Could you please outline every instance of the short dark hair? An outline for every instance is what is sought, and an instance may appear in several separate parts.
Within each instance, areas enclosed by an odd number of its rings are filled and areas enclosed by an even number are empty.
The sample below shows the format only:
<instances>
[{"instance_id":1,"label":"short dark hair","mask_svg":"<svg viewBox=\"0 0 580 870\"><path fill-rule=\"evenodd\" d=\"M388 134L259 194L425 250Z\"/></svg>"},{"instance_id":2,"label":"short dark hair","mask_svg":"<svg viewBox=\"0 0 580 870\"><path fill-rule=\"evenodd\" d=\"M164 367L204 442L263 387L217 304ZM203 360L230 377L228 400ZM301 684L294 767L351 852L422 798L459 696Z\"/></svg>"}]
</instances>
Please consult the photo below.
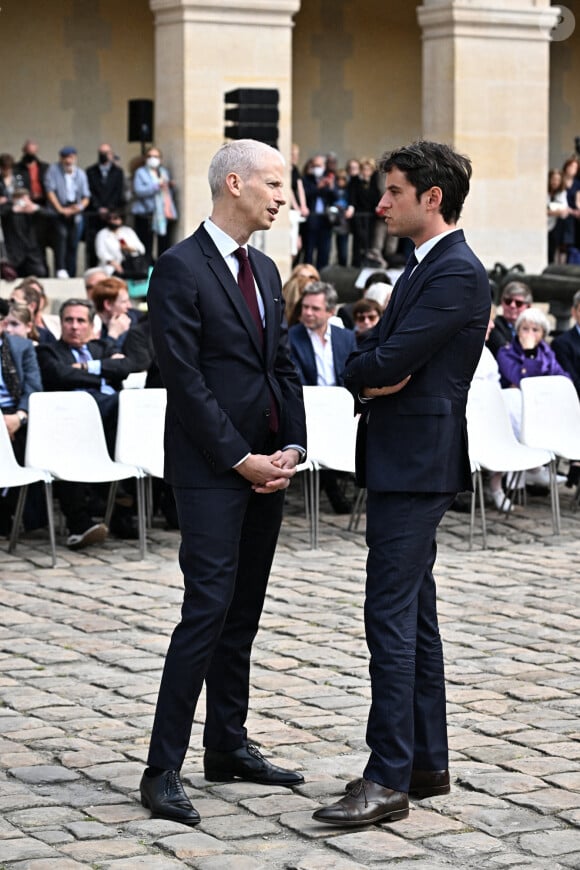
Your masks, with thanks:
<instances>
[{"instance_id":1,"label":"short dark hair","mask_svg":"<svg viewBox=\"0 0 580 870\"><path fill-rule=\"evenodd\" d=\"M70 298L62 303L59 310L59 317L62 323L65 310L69 307L81 306L87 309L88 313L88 318L91 323L94 321L95 313L95 309L91 302L87 299Z\"/></svg>"},{"instance_id":2,"label":"short dark hair","mask_svg":"<svg viewBox=\"0 0 580 870\"><path fill-rule=\"evenodd\" d=\"M459 219L465 198L469 192L472 170L471 161L448 145L422 140L384 154L379 163L381 171L386 173L396 168L403 172L416 191L418 201L424 192L435 186L442 190L441 214L446 224L455 223Z\"/></svg>"}]
</instances>

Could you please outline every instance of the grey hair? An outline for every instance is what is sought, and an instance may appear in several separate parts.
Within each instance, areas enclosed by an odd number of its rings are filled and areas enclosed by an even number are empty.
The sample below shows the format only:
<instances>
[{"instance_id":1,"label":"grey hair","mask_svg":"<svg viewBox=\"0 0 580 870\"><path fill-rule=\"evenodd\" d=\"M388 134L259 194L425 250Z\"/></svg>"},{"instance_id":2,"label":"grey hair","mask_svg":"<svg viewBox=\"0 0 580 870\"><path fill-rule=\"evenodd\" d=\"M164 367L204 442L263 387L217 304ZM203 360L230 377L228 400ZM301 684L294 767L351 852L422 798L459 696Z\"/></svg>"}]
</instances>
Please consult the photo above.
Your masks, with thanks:
<instances>
[{"instance_id":1,"label":"grey hair","mask_svg":"<svg viewBox=\"0 0 580 870\"><path fill-rule=\"evenodd\" d=\"M326 310L331 311L335 309L338 301L338 295L336 290L332 284L319 281L307 284L303 292L302 299L305 296L323 294L325 298Z\"/></svg>"},{"instance_id":2,"label":"grey hair","mask_svg":"<svg viewBox=\"0 0 580 870\"><path fill-rule=\"evenodd\" d=\"M523 310L519 315L515 323L516 334L522 324L527 323L538 325L543 329L544 338L549 334L550 326L548 319L542 310L534 307Z\"/></svg>"},{"instance_id":3,"label":"grey hair","mask_svg":"<svg viewBox=\"0 0 580 870\"><path fill-rule=\"evenodd\" d=\"M229 173L234 172L246 181L266 159L275 155L285 165L284 158L278 150L264 143L251 139L241 139L226 143L220 148L211 160L208 172L208 178L212 199L215 200L223 194L226 177Z\"/></svg>"}]
</instances>

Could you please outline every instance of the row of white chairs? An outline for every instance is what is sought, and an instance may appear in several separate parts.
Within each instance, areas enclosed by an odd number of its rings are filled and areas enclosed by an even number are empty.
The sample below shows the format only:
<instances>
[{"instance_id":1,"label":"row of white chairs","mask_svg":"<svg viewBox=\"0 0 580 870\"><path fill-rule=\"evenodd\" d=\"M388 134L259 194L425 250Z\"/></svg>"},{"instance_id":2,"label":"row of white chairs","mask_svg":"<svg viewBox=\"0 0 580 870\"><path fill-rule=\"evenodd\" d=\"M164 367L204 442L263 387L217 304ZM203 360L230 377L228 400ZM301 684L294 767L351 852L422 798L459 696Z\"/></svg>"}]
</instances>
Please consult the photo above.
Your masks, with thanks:
<instances>
[{"instance_id":1,"label":"row of white chairs","mask_svg":"<svg viewBox=\"0 0 580 870\"><path fill-rule=\"evenodd\" d=\"M101 418L96 401L84 391L41 392L32 394L30 399L25 461L25 467L20 466L14 456L6 428L0 425L0 487L21 487L10 536L9 551L14 552L21 522L27 488L32 483L40 481L45 485L52 565L56 565L52 483L58 481L111 484L104 520L109 525L114 507L118 481L135 478L136 484L140 558L146 556L146 529L151 499L147 499L146 482L149 477L163 477L163 436L166 396L165 389L129 389L120 391L115 460L111 459L108 452Z\"/></svg>"},{"instance_id":2,"label":"row of white chairs","mask_svg":"<svg viewBox=\"0 0 580 870\"><path fill-rule=\"evenodd\" d=\"M483 547L487 544L486 525L481 470L507 473L507 495L509 499L524 485L525 471L541 466L548 466L553 533L558 536L561 530L560 504L557 477L558 460L580 460L580 402L573 383L565 376L543 376L523 379L519 390L511 389L501 390L499 385L484 381L474 381L469 392L467 406L467 422L470 457L473 469L474 483L470 529L470 546L473 539L475 498L479 490L482 521ZM519 441L515 435L511 423L509 409L515 405L521 418L521 431Z\"/></svg>"},{"instance_id":3,"label":"row of white chairs","mask_svg":"<svg viewBox=\"0 0 580 870\"><path fill-rule=\"evenodd\" d=\"M21 487L8 548L15 549L28 484L41 480L45 486L53 567L56 563L52 494L53 480L111 483L104 523L110 523L118 480L136 478L140 556L146 557L146 531L151 522L151 477L163 477L163 437L166 396L165 389L127 389L120 392L115 461L109 458L99 410L91 396L81 391L34 393L30 401L25 468L16 463L5 426L0 428L0 487ZM560 514L556 472L557 458L580 459L580 403L569 379L554 376L522 380L523 413L522 442L515 439L500 387L484 382L474 382L468 396L467 419L474 487L471 510L470 545L473 540L476 498L479 493L484 548L486 544L486 525L481 470L513 472L517 473L546 464L550 470L550 489L554 534L560 532ZM354 474L357 422L350 393L342 387L304 387L309 458L298 469L307 475L306 500L312 549L319 546L320 470L327 469ZM348 529L357 527L366 493L359 490Z\"/></svg>"}]
</instances>

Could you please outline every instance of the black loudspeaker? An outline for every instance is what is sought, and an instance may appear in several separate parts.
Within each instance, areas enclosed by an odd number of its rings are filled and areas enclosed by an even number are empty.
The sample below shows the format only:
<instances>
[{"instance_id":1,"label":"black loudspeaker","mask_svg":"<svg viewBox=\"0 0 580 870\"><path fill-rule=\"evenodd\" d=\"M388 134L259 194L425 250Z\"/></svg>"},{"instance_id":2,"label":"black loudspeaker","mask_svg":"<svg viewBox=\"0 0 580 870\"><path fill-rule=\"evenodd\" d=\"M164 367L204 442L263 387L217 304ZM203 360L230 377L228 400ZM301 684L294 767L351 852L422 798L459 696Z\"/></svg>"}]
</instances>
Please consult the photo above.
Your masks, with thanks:
<instances>
[{"instance_id":1,"label":"black loudspeaker","mask_svg":"<svg viewBox=\"0 0 580 870\"><path fill-rule=\"evenodd\" d=\"M128 101L128 142L153 142L153 101L148 99L136 99Z\"/></svg>"},{"instance_id":2,"label":"black loudspeaker","mask_svg":"<svg viewBox=\"0 0 580 870\"><path fill-rule=\"evenodd\" d=\"M278 89L263 89L240 88L227 92L224 97L226 125L224 129L224 135L230 139L252 138L277 148L279 134L278 130L279 112L278 108L279 94Z\"/></svg>"}]
</instances>

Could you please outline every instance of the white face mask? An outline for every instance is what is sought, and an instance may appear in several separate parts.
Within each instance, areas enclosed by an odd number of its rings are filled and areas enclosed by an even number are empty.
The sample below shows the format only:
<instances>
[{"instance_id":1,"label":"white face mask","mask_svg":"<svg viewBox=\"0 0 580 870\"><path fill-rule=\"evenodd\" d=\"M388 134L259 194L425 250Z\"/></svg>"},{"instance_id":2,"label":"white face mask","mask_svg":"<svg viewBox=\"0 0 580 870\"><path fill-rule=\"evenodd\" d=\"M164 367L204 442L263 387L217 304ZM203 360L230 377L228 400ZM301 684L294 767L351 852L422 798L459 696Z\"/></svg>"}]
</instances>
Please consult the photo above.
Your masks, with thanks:
<instances>
[{"instance_id":1,"label":"white face mask","mask_svg":"<svg viewBox=\"0 0 580 870\"><path fill-rule=\"evenodd\" d=\"M314 176L318 179L322 177L324 173L324 168L325 167L316 165L312 167L311 171Z\"/></svg>"},{"instance_id":2,"label":"white face mask","mask_svg":"<svg viewBox=\"0 0 580 870\"><path fill-rule=\"evenodd\" d=\"M161 162L159 157L152 156L147 158L146 163L149 168L155 169L159 167L160 163Z\"/></svg>"}]
</instances>

